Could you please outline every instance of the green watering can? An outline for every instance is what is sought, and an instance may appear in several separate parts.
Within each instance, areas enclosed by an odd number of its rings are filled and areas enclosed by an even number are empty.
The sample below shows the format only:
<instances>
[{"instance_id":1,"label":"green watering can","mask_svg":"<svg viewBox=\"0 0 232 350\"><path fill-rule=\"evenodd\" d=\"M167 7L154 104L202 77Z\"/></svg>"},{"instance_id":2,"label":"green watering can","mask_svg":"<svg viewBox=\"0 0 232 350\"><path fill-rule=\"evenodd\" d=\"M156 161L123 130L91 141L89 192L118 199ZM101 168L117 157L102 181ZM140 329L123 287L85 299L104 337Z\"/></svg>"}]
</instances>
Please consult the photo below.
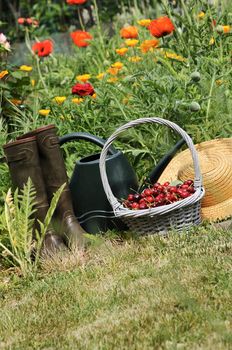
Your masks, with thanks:
<instances>
[{"instance_id":1,"label":"green watering can","mask_svg":"<svg viewBox=\"0 0 232 350\"><path fill-rule=\"evenodd\" d=\"M107 230L116 229L120 231L128 229L120 219L115 217L104 191L102 184L99 167L99 163L100 153L91 155L87 156L77 161L69 184L71 192L75 214L79 222L86 232L95 234L101 232L106 232ZM106 170L110 185L114 195L118 198L126 198L130 192L141 190L143 186L139 186L136 174L127 159L122 152L111 146L106 161ZM161 160L144 181L153 183L157 181L164 169L176 153L185 142L182 138ZM94 143L102 148L104 146L105 140L88 133L82 132L75 132L60 137L60 145L70 142L84 140Z\"/></svg>"}]
</instances>

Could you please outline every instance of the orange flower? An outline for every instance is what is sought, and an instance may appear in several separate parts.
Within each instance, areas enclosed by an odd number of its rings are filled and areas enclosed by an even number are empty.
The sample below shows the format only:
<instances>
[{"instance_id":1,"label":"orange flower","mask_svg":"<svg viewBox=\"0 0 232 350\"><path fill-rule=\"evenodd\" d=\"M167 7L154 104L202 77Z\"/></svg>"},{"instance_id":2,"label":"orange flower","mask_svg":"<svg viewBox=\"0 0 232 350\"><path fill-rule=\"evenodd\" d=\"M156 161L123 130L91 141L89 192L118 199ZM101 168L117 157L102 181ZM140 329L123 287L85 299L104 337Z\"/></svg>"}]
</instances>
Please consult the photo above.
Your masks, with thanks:
<instances>
[{"instance_id":1,"label":"orange flower","mask_svg":"<svg viewBox=\"0 0 232 350\"><path fill-rule=\"evenodd\" d=\"M67 4L72 5L79 5L83 4L88 0L66 0Z\"/></svg>"},{"instance_id":2,"label":"orange flower","mask_svg":"<svg viewBox=\"0 0 232 350\"><path fill-rule=\"evenodd\" d=\"M145 40L145 41L141 43L140 48L140 49L143 53L147 53L148 51L152 50L156 47L158 46L159 42L159 40L153 39L149 40Z\"/></svg>"},{"instance_id":3,"label":"orange flower","mask_svg":"<svg viewBox=\"0 0 232 350\"><path fill-rule=\"evenodd\" d=\"M109 67L111 68L107 69L107 73L111 74L112 75L117 75L120 69L116 68L117 67L113 68L115 67Z\"/></svg>"},{"instance_id":4,"label":"orange flower","mask_svg":"<svg viewBox=\"0 0 232 350\"><path fill-rule=\"evenodd\" d=\"M10 99L11 103L17 106L18 105L22 104L22 100L18 99Z\"/></svg>"},{"instance_id":5,"label":"orange flower","mask_svg":"<svg viewBox=\"0 0 232 350\"><path fill-rule=\"evenodd\" d=\"M223 27L223 32L226 33L230 33L231 29L231 27L229 25L225 25L221 27Z\"/></svg>"},{"instance_id":6,"label":"orange flower","mask_svg":"<svg viewBox=\"0 0 232 350\"><path fill-rule=\"evenodd\" d=\"M112 68L116 68L120 70L121 68L122 70L123 64L123 63L116 61L118 62L113 63L111 66Z\"/></svg>"},{"instance_id":7,"label":"orange flower","mask_svg":"<svg viewBox=\"0 0 232 350\"><path fill-rule=\"evenodd\" d=\"M120 30L120 36L125 39L136 39L138 36L138 31L137 27L133 26L127 26L129 27L125 27Z\"/></svg>"},{"instance_id":8,"label":"orange flower","mask_svg":"<svg viewBox=\"0 0 232 350\"><path fill-rule=\"evenodd\" d=\"M75 45L77 45L79 47L86 47L90 44L89 41L90 40L94 39L93 38L91 34L85 31L83 31L77 30L77 31L70 33L70 35Z\"/></svg>"},{"instance_id":9,"label":"orange flower","mask_svg":"<svg viewBox=\"0 0 232 350\"><path fill-rule=\"evenodd\" d=\"M160 17L157 19L152 21L148 28L153 36L159 38L167 35L172 33L175 29L175 28L172 22L169 17L165 16L161 17Z\"/></svg>"},{"instance_id":10,"label":"orange flower","mask_svg":"<svg viewBox=\"0 0 232 350\"><path fill-rule=\"evenodd\" d=\"M53 49L53 44L51 40L43 40L45 41L37 42L34 45L33 43L32 49L36 55L37 54L40 57L44 57L48 56L52 53Z\"/></svg>"},{"instance_id":11,"label":"orange flower","mask_svg":"<svg viewBox=\"0 0 232 350\"><path fill-rule=\"evenodd\" d=\"M6 70L4 70L0 72L0 79L4 79L2 78L10 73Z\"/></svg>"},{"instance_id":12,"label":"orange flower","mask_svg":"<svg viewBox=\"0 0 232 350\"><path fill-rule=\"evenodd\" d=\"M118 55L123 56L127 53L128 49L129 48L124 47L123 48L117 49L115 50L117 54L120 54Z\"/></svg>"}]
</instances>

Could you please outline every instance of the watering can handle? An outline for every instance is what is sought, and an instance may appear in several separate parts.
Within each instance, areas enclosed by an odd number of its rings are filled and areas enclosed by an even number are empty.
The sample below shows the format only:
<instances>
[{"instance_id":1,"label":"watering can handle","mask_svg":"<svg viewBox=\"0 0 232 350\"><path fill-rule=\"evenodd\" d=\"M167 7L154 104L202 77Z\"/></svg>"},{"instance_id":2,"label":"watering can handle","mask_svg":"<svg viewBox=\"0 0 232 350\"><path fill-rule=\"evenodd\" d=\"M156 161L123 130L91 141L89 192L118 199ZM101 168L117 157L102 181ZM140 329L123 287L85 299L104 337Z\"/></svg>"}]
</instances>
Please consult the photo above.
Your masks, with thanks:
<instances>
[{"instance_id":1,"label":"watering can handle","mask_svg":"<svg viewBox=\"0 0 232 350\"><path fill-rule=\"evenodd\" d=\"M148 178L151 183L155 183L159 178L162 173L173 157L180 148L185 144L185 140L183 139L182 139L178 141L168 153L164 155L162 159L160 160L156 166L150 173L148 176Z\"/></svg>"},{"instance_id":2,"label":"watering can handle","mask_svg":"<svg viewBox=\"0 0 232 350\"><path fill-rule=\"evenodd\" d=\"M170 162L171 160L180 148L185 144L185 140L183 138L179 140L168 153L163 156L163 157L158 163L144 180L142 184L139 189L139 192L143 190L148 182L152 184L156 182L159 178L163 172L164 170Z\"/></svg>"},{"instance_id":3,"label":"watering can handle","mask_svg":"<svg viewBox=\"0 0 232 350\"><path fill-rule=\"evenodd\" d=\"M94 135L84 132L75 132L73 133L67 134L59 138L60 147L61 146L68 142L79 140L84 140L89 141L101 147L101 149L104 145L106 141L106 140L103 139ZM112 155L116 154L118 152L112 145L109 149L109 153Z\"/></svg>"}]
</instances>

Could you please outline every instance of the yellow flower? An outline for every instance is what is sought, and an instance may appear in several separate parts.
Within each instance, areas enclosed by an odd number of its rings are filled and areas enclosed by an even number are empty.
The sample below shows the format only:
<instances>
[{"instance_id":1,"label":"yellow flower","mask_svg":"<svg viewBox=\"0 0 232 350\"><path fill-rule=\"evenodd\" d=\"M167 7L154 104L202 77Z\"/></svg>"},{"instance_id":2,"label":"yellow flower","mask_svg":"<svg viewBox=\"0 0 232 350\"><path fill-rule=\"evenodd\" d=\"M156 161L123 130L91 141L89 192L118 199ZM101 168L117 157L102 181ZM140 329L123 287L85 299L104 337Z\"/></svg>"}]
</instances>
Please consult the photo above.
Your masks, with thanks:
<instances>
[{"instance_id":1,"label":"yellow flower","mask_svg":"<svg viewBox=\"0 0 232 350\"><path fill-rule=\"evenodd\" d=\"M34 79L31 79L31 84L34 88L36 81Z\"/></svg>"},{"instance_id":2,"label":"yellow flower","mask_svg":"<svg viewBox=\"0 0 232 350\"><path fill-rule=\"evenodd\" d=\"M128 49L129 48L123 47L115 50L117 54L120 54L118 55L123 56L127 53Z\"/></svg>"},{"instance_id":3,"label":"yellow flower","mask_svg":"<svg viewBox=\"0 0 232 350\"><path fill-rule=\"evenodd\" d=\"M131 62L135 62L133 63L139 62L143 59L139 56L131 56L133 57L129 57L128 60Z\"/></svg>"},{"instance_id":4,"label":"yellow flower","mask_svg":"<svg viewBox=\"0 0 232 350\"><path fill-rule=\"evenodd\" d=\"M131 96L129 93L127 96L123 98L122 102L124 103L122 104L128 104L131 97Z\"/></svg>"},{"instance_id":5,"label":"yellow flower","mask_svg":"<svg viewBox=\"0 0 232 350\"><path fill-rule=\"evenodd\" d=\"M21 65L19 69L22 71L24 71L28 72L32 71L33 68L31 66L25 65Z\"/></svg>"},{"instance_id":6,"label":"yellow flower","mask_svg":"<svg viewBox=\"0 0 232 350\"><path fill-rule=\"evenodd\" d=\"M143 53L147 53L149 51L153 51L153 49L157 47L159 44L159 40L155 39L149 39L151 40L146 40L142 42L140 46L140 49Z\"/></svg>"},{"instance_id":7,"label":"yellow flower","mask_svg":"<svg viewBox=\"0 0 232 350\"><path fill-rule=\"evenodd\" d=\"M197 19L201 19L204 18L205 14L206 13L202 11L200 12L199 12L197 16L199 18Z\"/></svg>"},{"instance_id":8,"label":"yellow flower","mask_svg":"<svg viewBox=\"0 0 232 350\"><path fill-rule=\"evenodd\" d=\"M39 109L39 114L43 116L47 116L50 112L50 109L41 109L40 111Z\"/></svg>"},{"instance_id":9,"label":"yellow flower","mask_svg":"<svg viewBox=\"0 0 232 350\"><path fill-rule=\"evenodd\" d=\"M187 61L185 60L187 59L183 57L179 55L178 55L175 53L164 51L162 52L161 50L162 55L163 53L165 57L171 59L177 60L181 62Z\"/></svg>"},{"instance_id":10,"label":"yellow flower","mask_svg":"<svg viewBox=\"0 0 232 350\"><path fill-rule=\"evenodd\" d=\"M216 85L220 86L225 82L221 79L219 79L215 81Z\"/></svg>"},{"instance_id":11,"label":"yellow flower","mask_svg":"<svg viewBox=\"0 0 232 350\"><path fill-rule=\"evenodd\" d=\"M84 83L88 81L91 77L91 75L89 74L82 74L84 75L80 75L76 76L76 80L78 80Z\"/></svg>"},{"instance_id":12,"label":"yellow flower","mask_svg":"<svg viewBox=\"0 0 232 350\"><path fill-rule=\"evenodd\" d=\"M215 42L214 36L213 38L212 36L209 42L210 45L213 45Z\"/></svg>"},{"instance_id":13,"label":"yellow flower","mask_svg":"<svg viewBox=\"0 0 232 350\"><path fill-rule=\"evenodd\" d=\"M91 97L91 98L96 99L97 95L95 92Z\"/></svg>"},{"instance_id":14,"label":"yellow flower","mask_svg":"<svg viewBox=\"0 0 232 350\"><path fill-rule=\"evenodd\" d=\"M16 99L12 99L10 100L14 105L18 105L22 104L22 100Z\"/></svg>"},{"instance_id":15,"label":"yellow flower","mask_svg":"<svg viewBox=\"0 0 232 350\"><path fill-rule=\"evenodd\" d=\"M114 83L118 81L118 78L116 77L112 77L108 79L107 82L110 83Z\"/></svg>"},{"instance_id":16,"label":"yellow flower","mask_svg":"<svg viewBox=\"0 0 232 350\"><path fill-rule=\"evenodd\" d=\"M146 27L146 28L150 25L151 21L150 19L140 19L142 20L138 20L137 23L141 26Z\"/></svg>"},{"instance_id":17,"label":"yellow flower","mask_svg":"<svg viewBox=\"0 0 232 350\"><path fill-rule=\"evenodd\" d=\"M82 98L73 98L72 101L74 103L79 104L84 101Z\"/></svg>"},{"instance_id":18,"label":"yellow flower","mask_svg":"<svg viewBox=\"0 0 232 350\"><path fill-rule=\"evenodd\" d=\"M0 79L1 79L5 76L9 74L10 73L6 70L4 70L0 72Z\"/></svg>"},{"instance_id":19,"label":"yellow flower","mask_svg":"<svg viewBox=\"0 0 232 350\"><path fill-rule=\"evenodd\" d=\"M133 39L129 39L125 41L125 44L130 47L134 47L138 44L139 40Z\"/></svg>"},{"instance_id":20,"label":"yellow flower","mask_svg":"<svg viewBox=\"0 0 232 350\"><path fill-rule=\"evenodd\" d=\"M105 74L106 73L100 73L95 77L99 80L102 80L104 78Z\"/></svg>"},{"instance_id":21,"label":"yellow flower","mask_svg":"<svg viewBox=\"0 0 232 350\"><path fill-rule=\"evenodd\" d=\"M60 105L61 104L63 104L66 99L66 97L64 96L57 96L55 97L54 97L53 101Z\"/></svg>"},{"instance_id":22,"label":"yellow flower","mask_svg":"<svg viewBox=\"0 0 232 350\"><path fill-rule=\"evenodd\" d=\"M120 62L116 62L110 66L113 68L117 68L119 71L123 66L124 65Z\"/></svg>"},{"instance_id":23,"label":"yellow flower","mask_svg":"<svg viewBox=\"0 0 232 350\"><path fill-rule=\"evenodd\" d=\"M231 27L229 25L225 25L221 27L223 27L223 32L226 33L230 33L231 29Z\"/></svg>"}]
</instances>

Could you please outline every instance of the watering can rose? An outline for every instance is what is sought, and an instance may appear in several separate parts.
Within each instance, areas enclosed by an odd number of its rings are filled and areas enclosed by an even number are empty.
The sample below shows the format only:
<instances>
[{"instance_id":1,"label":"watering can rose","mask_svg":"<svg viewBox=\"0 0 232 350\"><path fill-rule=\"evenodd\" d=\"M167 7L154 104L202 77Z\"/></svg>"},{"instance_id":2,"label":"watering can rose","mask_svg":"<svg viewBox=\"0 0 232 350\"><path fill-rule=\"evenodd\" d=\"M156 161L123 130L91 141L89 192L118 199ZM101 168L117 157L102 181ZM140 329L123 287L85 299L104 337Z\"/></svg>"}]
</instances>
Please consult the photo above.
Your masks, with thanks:
<instances>
[{"instance_id":1,"label":"watering can rose","mask_svg":"<svg viewBox=\"0 0 232 350\"><path fill-rule=\"evenodd\" d=\"M95 92L93 86L89 83L80 84L82 83L76 83L72 88L72 94L75 94L81 96L88 96L88 95L92 96Z\"/></svg>"}]
</instances>

